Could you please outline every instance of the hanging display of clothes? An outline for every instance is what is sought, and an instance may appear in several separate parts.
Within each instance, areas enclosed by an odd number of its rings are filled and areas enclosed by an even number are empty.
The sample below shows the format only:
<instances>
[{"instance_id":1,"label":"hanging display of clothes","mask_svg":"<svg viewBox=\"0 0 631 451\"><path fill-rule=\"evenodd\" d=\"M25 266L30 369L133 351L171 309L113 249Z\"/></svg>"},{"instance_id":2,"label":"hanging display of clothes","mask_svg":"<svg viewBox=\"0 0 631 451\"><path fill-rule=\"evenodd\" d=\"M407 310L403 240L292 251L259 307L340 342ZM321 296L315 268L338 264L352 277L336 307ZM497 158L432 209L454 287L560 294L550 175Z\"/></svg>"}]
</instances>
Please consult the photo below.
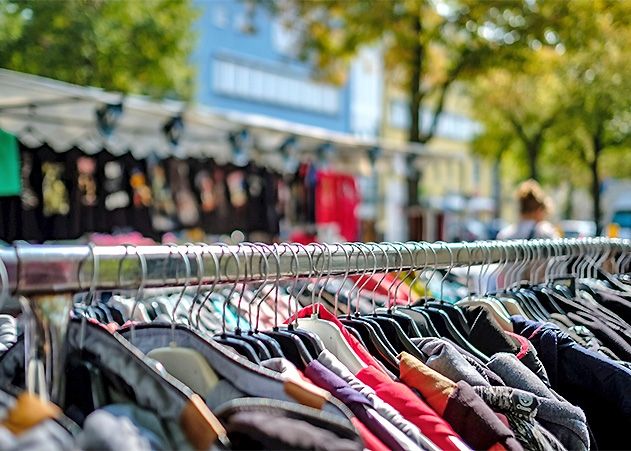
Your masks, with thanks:
<instances>
[{"instance_id":1,"label":"hanging display of clothes","mask_svg":"<svg viewBox=\"0 0 631 451\"><path fill-rule=\"evenodd\" d=\"M237 229L245 234L258 233L270 240L280 235L280 222L284 219L289 226L333 226L339 236L351 241L359 237L359 220L357 214L360 198L355 178L348 174L319 169L314 164L302 164L294 175L284 177L269 169L251 162L243 167L230 164L219 164L208 158L159 158L152 156L137 160L130 151L117 156L105 149L95 154L88 154L76 147L59 154L46 144L34 149L20 144L21 166L20 183L22 187L20 197L0 197L5 213L0 222L0 239L34 241L77 239L88 233L127 233L134 231L159 241L163 233L197 228L210 235L228 235Z\"/></svg>"},{"instance_id":2,"label":"hanging display of clothes","mask_svg":"<svg viewBox=\"0 0 631 451\"><path fill-rule=\"evenodd\" d=\"M68 322L49 321L48 311L37 308L44 285L27 277L20 283L25 311L19 318L0 314L0 443L3 449L18 449L27 442L60 449L116 449L123 446L139 449L215 449L466 450L470 449L549 450L628 449L630 442L626 432L631 424L631 362L608 349L608 335L597 335L584 324L579 327L571 318L582 310L614 327L617 340L628 341L627 307L616 314L604 306L603 298L631 299L631 278L627 276L631 243L602 239L491 243L504 275L496 293L478 291L447 302L427 288L437 273L444 283L452 267L471 264L489 243L451 244L403 243L351 243L335 245L267 245L248 243L232 247L196 245L145 249L126 247L142 265L144 290L106 289L122 275L83 269L92 286L67 278L64 290L77 290L74 298L45 298L48 306L66 302L71 313ZM68 264L77 264L77 274L91 259L94 266L120 262L120 249L68 247L37 247L24 254L18 265L26 276L39 265L38 252L53 273L58 262L68 275ZM32 376L38 365L51 365L60 343L49 340L61 327L65 336L63 370L39 385ZM15 282L18 252L0 250L2 288ZM525 264L546 266L544 280L514 280L513 273ZM424 283L424 297L394 295L403 284ZM444 272L417 263L430 249ZM263 262L277 262L296 276L289 279ZM51 401L34 395L52 384ZM520 246L533 248L525 262L516 251ZM184 286L165 286L165 280L183 280ZM51 333L39 336L38 321ZM369 289L364 282L381 275ZM572 289L558 281L572 279ZM235 264L229 272L227 258Z\"/></svg>"},{"instance_id":3,"label":"hanging display of clothes","mask_svg":"<svg viewBox=\"0 0 631 451\"><path fill-rule=\"evenodd\" d=\"M76 239L87 233L126 233L134 231L159 241L163 233L196 228L210 235L230 234L237 229L245 233L261 232L270 240L280 233L279 222L284 213L284 206L279 206L280 175L266 168L251 163L243 168L228 164L217 164L212 159L196 158L181 159L173 158L160 159L154 156L137 160L130 151L117 156L105 149L95 154L88 154L76 147L64 152L57 152L45 144L34 149L20 144L21 170L19 174L21 189L18 196L1 197L0 238L7 241L24 240L35 242Z\"/></svg>"}]
</instances>

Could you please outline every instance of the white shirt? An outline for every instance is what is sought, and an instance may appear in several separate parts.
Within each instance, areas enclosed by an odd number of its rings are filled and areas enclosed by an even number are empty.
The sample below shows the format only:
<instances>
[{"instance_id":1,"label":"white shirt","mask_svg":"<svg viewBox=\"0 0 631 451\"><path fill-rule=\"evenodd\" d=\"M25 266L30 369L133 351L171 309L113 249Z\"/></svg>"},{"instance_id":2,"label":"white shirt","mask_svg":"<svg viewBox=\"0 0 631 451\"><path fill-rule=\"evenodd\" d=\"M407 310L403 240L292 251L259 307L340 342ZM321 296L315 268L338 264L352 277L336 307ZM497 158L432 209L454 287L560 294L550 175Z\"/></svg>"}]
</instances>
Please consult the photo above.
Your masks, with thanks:
<instances>
[{"instance_id":1,"label":"white shirt","mask_svg":"<svg viewBox=\"0 0 631 451\"><path fill-rule=\"evenodd\" d=\"M497 239L502 240L529 239L527 238L542 239L560 238L558 232L550 222L544 221L537 222L533 220L522 220L516 224L511 225L501 230L498 234Z\"/></svg>"}]
</instances>

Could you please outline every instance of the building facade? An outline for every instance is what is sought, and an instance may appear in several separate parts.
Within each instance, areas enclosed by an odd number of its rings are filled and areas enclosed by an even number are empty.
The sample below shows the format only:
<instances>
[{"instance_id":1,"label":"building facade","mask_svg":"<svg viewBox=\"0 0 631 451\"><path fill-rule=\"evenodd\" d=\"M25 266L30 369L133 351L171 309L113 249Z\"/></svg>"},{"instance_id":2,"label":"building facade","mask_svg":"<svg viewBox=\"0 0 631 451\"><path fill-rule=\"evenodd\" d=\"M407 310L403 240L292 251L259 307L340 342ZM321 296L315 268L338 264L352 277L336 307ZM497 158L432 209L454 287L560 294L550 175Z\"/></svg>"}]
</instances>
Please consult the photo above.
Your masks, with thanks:
<instances>
[{"instance_id":1,"label":"building facade","mask_svg":"<svg viewBox=\"0 0 631 451\"><path fill-rule=\"evenodd\" d=\"M381 122L383 74L381 55L377 49L365 49L351 66L346 83L338 86L314 80L311 66L297 57L298 39L294 32L290 31L262 7L241 0L198 0L194 3L200 13L196 24L197 44L191 58L197 70L196 101L200 104L222 111L235 111L274 118L333 131L372 137L377 136Z\"/></svg>"},{"instance_id":2,"label":"building facade","mask_svg":"<svg viewBox=\"0 0 631 451\"><path fill-rule=\"evenodd\" d=\"M378 46L361 50L351 65L344 85L338 86L315 80L311 66L297 57L298 38L262 7L240 0L197 0L195 4L199 11L197 26L197 44L192 58L197 70L196 102L217 111L244 113L318 128L360 138L372 138L404 144L409 120L405 96L391 86L384 71L382 54ZM470 143L479 126L467 116L467 106L463 96L456 93L450 97L440 120L436 136L427 147L436 157L424 157L421 163L424 174L420 188L424 211L438 212L450 208L449 203L477 197L490 197L492 192L491 168L470 154ZM422 235L412 236L405 220L406 197L405 176L406 161L398 156L383 158L376 173L357 170L370 178L377 178L381 193L377 200L381 208L364 210L381 213L367 213L367 218L377 221L381 237L391 240L403 240L409 237L436 239L447 237L440 230L446 227L426 218ZM430 121L429 112L422 112L422 122ZM355 158L355 168L363 165ZM364 154L358 159L367 160Z\"/></svg>"},{"instance_id":3,"label":"building facade","mask_svg":"<svg viewBox=\"0 0 631 451\"><path fill-rule=\"evenodd\" d=\"M496 205L499 201L496 176L497 172L493 166L492 162L486 161L473 154L471 150L471 141L480 130L480 125L470 118L468 100L462 87L456 84L449 94L434 137L425 145L434 157L421 159L415 163L422 175L418 190L420 204L410 212L409 231L413 239L444 240L485 238L480 221L487 221L496 215ZM386 92L383 122L383 135L388 139L399 141L406 141L410 121L406 94L393 84L386 82ZM421 129L427 129L432 119L432 112L428 109L423 109L420 115Z\"/></svg>"}]
</instances>

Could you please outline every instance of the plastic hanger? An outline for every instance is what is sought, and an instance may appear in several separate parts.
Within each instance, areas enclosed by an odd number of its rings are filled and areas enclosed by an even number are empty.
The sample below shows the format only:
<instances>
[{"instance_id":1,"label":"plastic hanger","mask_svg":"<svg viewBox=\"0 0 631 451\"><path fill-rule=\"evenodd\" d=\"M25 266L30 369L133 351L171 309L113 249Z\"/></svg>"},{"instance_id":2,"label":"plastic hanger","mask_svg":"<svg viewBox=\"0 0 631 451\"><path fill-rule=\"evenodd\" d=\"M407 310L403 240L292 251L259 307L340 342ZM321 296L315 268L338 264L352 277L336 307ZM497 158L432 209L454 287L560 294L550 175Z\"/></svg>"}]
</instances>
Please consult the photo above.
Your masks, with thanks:
<instances>
[{"instance_id":1,"label":"plastic hanger","mask_svg":"<svg viewBox=\"0 0 631 451\"><path fill-rule=\"evenodd\" d=\"M440 295L439 300L426 301L425 305L429 307L433 307L443 311L449 316L451 322L464 338L469 335L470 330L465 317L460 308L457 306L444 302L444 285L448 276L454 268L454 258L451 249L447 246L445 246L450 255L450 263L448 269L446 269L440 283ZM444 244L441 242L437 242L437 243Z\"/></svg>"},{"instance_id":2,"label":"plastic hanger","mask_svg":"<svg viewBox=\"0 0 631 451\"><path fill-rule=\"evenodd\" d=\"M287 332L294 334L302 340L306 348L309 350L310 354L316 359L325 348L320 338L312 332L299 328L295 321L288 323L286 328ZM284 250L289 250L292 254L293 258L292 263L295 263L295 268L296 274L288 293L289 297L288 308L288 318L292 318L292 301L297 285L300 273L300 269L298 256L296 250L289 245L283 243ZM274 245L277 250L279 245ZM304 284L303 289L307 287Z\"/></svg>"},{"instance_id":3,"label":"plastic hanger","mask_svg":"<svg viewBox=\"0 0 631 451\"><path fill-rule=\"evenodd\" d=\"M267 349L271 357L285 357L279 344L276 340L269 336L259 332L260 308L265 299L257 299L267 283L269 274L269 267L268 260L264 252L258 247L250 243L244 243L252 248L253 251L259 252L261 257L260 262L264 263L261 269L263 273L263 279L255 291L251 294L248 306L248 314L250 325L247 336L257 340ZM258 305L256 319L252 313L252 307L256 302ZM252 263L254 252L250 256L250 270L253 274L253 263Z\"/></svg>"},{"instance_id":4,"label":"plastic hanger","mask_svg":"<svg viewBox=\"0 0 631 451\"><path fill-rule=\"evenodd\" d=\"M450 317L443 311L431 306L426 305L429 301L429 284L436 273L438 264L437 258L437 254L433 246L428 245L429 250L433 252L434 260L432 271L426 282L425 300L424 304L414 308L426 312L435 328L439 332L439 336L448 338L463 348L484 361L488 360L488 357L472 345L460 332L453 324ZM453 254L452 256L451 263L453 262Z\"/></svg>"},{"instance_id":5,"label":"plastic hanger","mask_svg":"<svg viewBox=\"0 0 631 451\"><path fill-rule=\"evenodd\" d=\"M207 448L218 439L224 444L228 444L225 431L218 421L197 395L179 381L147 363L142 355L118 334L112 334L104 328L88 321L84 318L69 321L64 342L58 343L63 345L67 356L62 389L57 394L55 402L67 412L70 407L80 405L86 409L80 412L84 416L102 405L90 403L82 394L87 394L91 401L108 401L109 393L119 387L127 394L132 390L136 404L182 425L183 432L195 448ZM24 358L19 357L25 350L23 337L21 346L15 346L5 353L2 360L3 369L0 374L9 375L16 370L3 365L16 363L16 358L24 366ZM89 247L93 258L92 279L87 302L92 302L100 273L98 257L92 246ZM141 300L147 272L147 265L144 255L134 247L141 269L140 282L134 299ZM58 315L57 306L50 302L47 314ZM78 373L82 376L89 375L89 379L81 378L82 384L77 384L73 375ZM196 431L190 426L194 423L205 432ZM130 246L125 246L125 257L130 253ZM182 413L186 409L188 413L185 419ZM13 353L13 358L9 357L9 352ZM95 393L95 389L104 394Z\"/></svg>"},{"instance_id":6,"label":"plastic hanger","mask_svg":"<svg viewBox=\"0 0 631 451\"><path fill-rule=\"evenodd\" d=\"M219 378L215 372L200 353L190 348L178 346L173 333L172 340L168 346L153 349L147 353L148 357L160 362L169 373L192 389L203 396L210 392L218 384ZM185 282L172 311L173 322L171 327L173 332L176 322L176 313L179 303L189 285L191 269L188 255L181 248L177 248L177 252L181 255L186 271ZM199 296L204 277L204 266L201 252L195 252L198 271L198 284L196 296ZM136 303L140 303L140 299L136 299Z\"/></svg>"},{"instance_id":7,"label":"plastic hanger","mask_svg":"<svg viewBox=\"0 0 631 451\"><path fill-rule=\"evenodd\" d=\"M393 308L393 299L389 288L388 293L388 309L386 313L378 314L375 308L372 314L367 316L371 319L377 322L383 329L390 343L397 353L405 351L413 355L418 358L423 359L424 357L416 346L405 333L398 322L393 318L391 313ZM386 243L386 246L390 246L396 253L399 259L399 268L396 274L395 280L398 280L398 276L403 272L403 258L400 250L393 244ZM387 251L380 244L376 244L378 248L383 250L387 268L379 284L382 283L389 270L389 261Z\"/></svg>"},{"instance_id":8,"label":"plastic hanger","mask_svg":"<svg viewBox=\"0 0 631 451\"><path fill-rule=\"evenodd\" d=\"M355 313L351 315L350 309L346 316L339 316L340 320L345 327L354 331L360 336L362 341L370 353L374 356L392 372L398 372L398 365L396 357L396 352L387 342L379 325L375 326L369 322L360 318L359 309L359 302L355 302ZM376 273L377 267L377 262L376 257L368 245L361 243L351 243L351 249L357 248L364 258L364 268L367 268L362 275L365 276L368 267L367 256L363 246L370 250L373 257L373 270L371 277ZM356 278L348 297L352 300L353 292L357 292L357 298L359 298L359 294L369 279L364 277ZM349 255L347 251L343 248L347 262L347 268L350 268L350 260L352 253ZM364 279L362 286L358 288L359 282ZM358 263L357 268L359 273L359 265ZM359 263L359 256L356 262Z\"/></svg>"},{"instance_id":9,"label":"plastic hanger","mask_svg":"<svg viewBox=\"0 0 631 451\"><path fill-rule=\"evenodd\" d=\"M252 335L244 334L241 327L241 317L242 305L248 274L247 257L244 261L244 277L243 282L239 285L238 273L237 279L226 296L226 300L223 305L222 318L225 318L226 309L228 305L232 300L238 286L240 285L240 289L236 310L236 325L233 333L227 332L226 328L225 321L222 321L222 331L220 335L215 335L221 340L229 340L233 345L237 342L250 345L255 352L259 361L271 358L271 354L266 346L259 338ZM237 273L240 272L240 265L238 253L241 249L241 244L237 244L237 252L230 251L237 260Z\"/></svg>"},{"instance_id":10,"label":"plastic hanger","mask_svg":"<svg viewBox=\"0 0 631 451\"><path fill-rule=\"evenodd\" d=\"M352 349L343 336L341 332L335 325L328 321L319 318L317 309L314 309L314 313L309 318L298 318L297 321L299 327L312 332L319 336L327 350L333 353L349 370L355 374L365 367L366 365ZM311 266L317 274L317 279L316 284L321 279L322 271L318 271L316 265ZM320 249L318 255L318 259L324 255L324 251L313 244L314 252L316 248ZM312 293L312 305L316 307L315 298L315 289ZM298 246L309 255L309 251L304 245ZM310 263L314 261L309 257ZM316 305L319 309L320 304Z\"/></svg>"},{"instance_id":11,"label":"plastic hanger","mask_svg":"<svg viewBox=\"0 0 631 451\"><path fill-rule=\"evenodd\" d=\"M280 259L276 249L261 244L269 250L270 255L274 258L276 265L276 277L272 288L267 295L274 291L274 309L275 315L273 328L269 331L262 331L261 333L269 336L275 339L279 344L286 358L292 362L299 369L303 371L307 364L318 356L312 356L305 345L299 337L289 332L285 328L281 329L278 324L278 287L280 282L281 272Z\"/></svg>"},{"instance_id":12,"label":"plastic hanger","mask_svg":"<svg viewBox=\"0 0 631 451\"><path fill-rule=\"evenodd\" d=\"M214 340L233 349L245 357L253 363L260 364L260 360L254 348L246 341L228 334L226 324L226 318L228 305L230 298L235 292L237 284L240 280L241 270L241 266L239 257L233 249L223 243L217 243L223 249L218 261L218 273L217 278L221 278L221 264L224 254L223 250L227 249L229 254L234 258L235 266L235 282L230 284L230 289L223 301L221 306L222 324L221 333L215 335ZM229 276L228 269L229 259L224 267L226 279Z\"/></svg>"},{"instance_id":13,"label":"plastic hanger","mask_svg":"<svg viewBox=\"0 0 631 451\"><path fill-rule=\"evenodd\" d=\"M510 315L500 301L495 297L488 293L488 280L502 267L498 264L487 278L488 271L491 266L490 254L490 247L485 243L479 243L480 247L484 254L484 260L481 266L478 278L478 296L469 296L455 304L461 307L476 307L480 306L486 309L504 329L512 331L512 325L510 321ZM482 295L482 279L486 279L486 291Z\"/></svg>"},{"instance_id":14,"label":"plastic hanger","mask_svg":"<svg viewBox=\"0 0 631 451\"><path fill-rule=\"evenodd\" d=\"M411 338L420 338L422 335L415 322L406 314L398 309L398 304L386 309L381 308L376 310L377 314L380 315L392 318L398 323L406 335ZM392 286L388 288L388 298L391 299L397 300L400 287L407 281L414 271L415 265L414 256L411 249L408 246L409 243L396 242L393 244L402 246L408 254L410 262L410 266L404 277L401 277L399 272L396 277L395 282L398 281L392 295L390 293ZM408 298L408 305L412 301L410 300L411 292Z\"/></svg>"},{"instance_id":15,"label":"plastic hanger","mask_svg":"<svg viewBox=\"0 0 631 451\"><path fill-rule=\"evenodd\" d=\"M408 315L416 325L422 336L427 337L439 337L440 333L436 329L431 320L428 314L417 306L413 306L411 299L410 298L405 306L399 306L398 309ZM414 285L418 283L423 273L423 270L428 267L429 262L428 257L427 244L422 242L411 243L416 250L416 252L413 259L415 268L417 268L415 276L411 284ZM418 255L421 250L423 250L425 258L424 262L421 266L418 261ZM424 298L427 299L428 287L426 282L424 290ZM415 305L419 305L424 302L424 300L415 301Z\"/></svg>"}]
</instances>

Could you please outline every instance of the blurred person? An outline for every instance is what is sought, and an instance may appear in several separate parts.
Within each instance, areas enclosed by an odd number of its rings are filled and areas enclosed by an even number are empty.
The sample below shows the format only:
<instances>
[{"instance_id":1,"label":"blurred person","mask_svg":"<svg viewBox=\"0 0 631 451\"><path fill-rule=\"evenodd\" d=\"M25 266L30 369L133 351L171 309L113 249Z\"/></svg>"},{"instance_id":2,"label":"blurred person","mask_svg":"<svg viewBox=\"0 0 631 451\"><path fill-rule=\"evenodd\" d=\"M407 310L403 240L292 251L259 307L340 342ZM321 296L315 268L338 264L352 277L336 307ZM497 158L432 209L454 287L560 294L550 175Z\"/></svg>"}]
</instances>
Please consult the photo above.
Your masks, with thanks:
<instances>
[{"instance_id":1,"label":"blurred person","mask_svg":"<svg viewBox=\"0 0 631 451\"><path fill-rule=\"evenodd\" d=\"M560 236L555 228L550 222L546 220L552 208L552 204L551 200L545 193L539 184L534 180L530 179L522 183L517 190L516 195L519 204L520 218L518 223L507 226L498 233L497 240L531 239L546 239L559 238Z\"/></svg>"}]
</instances>

